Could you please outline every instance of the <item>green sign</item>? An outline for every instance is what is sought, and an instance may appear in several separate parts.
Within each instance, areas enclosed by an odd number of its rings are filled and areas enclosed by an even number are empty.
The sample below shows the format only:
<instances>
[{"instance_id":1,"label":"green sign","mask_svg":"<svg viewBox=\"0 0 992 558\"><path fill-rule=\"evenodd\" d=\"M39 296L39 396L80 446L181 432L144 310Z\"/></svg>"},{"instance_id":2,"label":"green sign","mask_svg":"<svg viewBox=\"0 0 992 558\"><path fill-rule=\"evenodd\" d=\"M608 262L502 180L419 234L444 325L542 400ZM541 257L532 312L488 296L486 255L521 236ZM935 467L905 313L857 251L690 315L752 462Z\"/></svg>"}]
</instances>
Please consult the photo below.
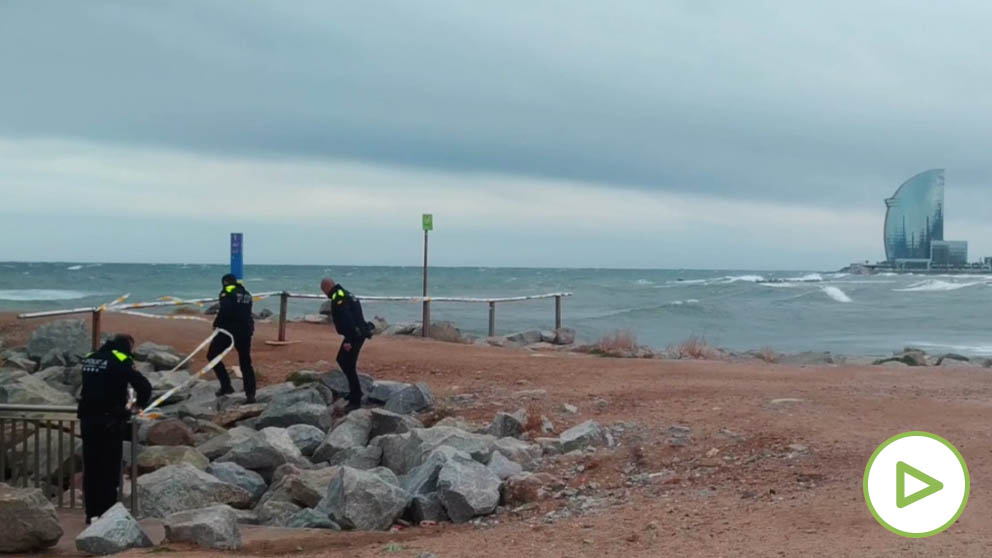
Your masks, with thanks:
<instances>
[{"instance_id":1,"label":"green sign","mask_svg":"<svg viewBox=\"0 0 992 558\"><path fill-rule=\"evenodd\" d=\"M422 219L422 226L424 231L429 231L433 230L433 218L432 214L423 214Z\"/></svg>"}]
</instances>

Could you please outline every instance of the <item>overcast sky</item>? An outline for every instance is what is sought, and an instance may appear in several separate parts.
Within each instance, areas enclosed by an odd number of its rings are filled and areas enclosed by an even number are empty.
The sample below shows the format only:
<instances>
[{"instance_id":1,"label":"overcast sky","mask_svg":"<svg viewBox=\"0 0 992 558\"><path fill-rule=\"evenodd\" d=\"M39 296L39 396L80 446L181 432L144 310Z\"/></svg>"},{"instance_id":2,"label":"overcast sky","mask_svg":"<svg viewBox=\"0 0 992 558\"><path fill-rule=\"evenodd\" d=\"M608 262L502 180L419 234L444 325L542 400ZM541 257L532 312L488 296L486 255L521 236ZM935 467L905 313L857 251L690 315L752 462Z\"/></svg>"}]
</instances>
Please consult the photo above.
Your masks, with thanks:
<instances>
[{"instance_id":1,"label":"overcast sky","mask_svg":"<svg viewBox=\"0 0 992 558\"><path fill-rule=\"evenodd\" d=\"M479 2L181 1L0 2L0 260L225 262L229 231L246 233L246 259L253 263L416 264L421 256L420 213L434 212L432 263L443 265L800 269L831 269L856 260L882 260L883 201L909 176L930 168L947 168L945 238L970 240L972 260L992 252L990 136L992 132L992 2L776 1Z\"/></svg>"}]
</instances>

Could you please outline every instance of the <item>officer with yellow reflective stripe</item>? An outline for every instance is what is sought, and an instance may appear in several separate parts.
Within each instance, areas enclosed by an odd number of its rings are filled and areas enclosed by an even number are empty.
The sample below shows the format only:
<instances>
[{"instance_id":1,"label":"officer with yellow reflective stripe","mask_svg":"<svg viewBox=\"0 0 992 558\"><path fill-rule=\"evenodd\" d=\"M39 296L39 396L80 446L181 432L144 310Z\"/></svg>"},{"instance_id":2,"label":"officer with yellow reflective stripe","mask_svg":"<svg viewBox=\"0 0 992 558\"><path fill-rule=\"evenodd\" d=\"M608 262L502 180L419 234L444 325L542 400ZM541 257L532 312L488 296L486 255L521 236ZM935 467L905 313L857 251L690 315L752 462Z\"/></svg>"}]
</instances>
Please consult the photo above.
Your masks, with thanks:
<instances>
[{"instance_id":1,"label":"officer with yellow reflective stripe","mask_svg":"<svg viewBox=\"0 0 992 558\"><path fill-rule=\"evenodd\" d=\"M360 302L349 292L330 278L324 278L321 283L321 289L331 301L331 315L337 332L344 337L336 359L349 384L348 404L346 413L360 408L363 395L357 373L357 363L361 349L365 341L371 338L374 330L374 324L365 321Z\"/></svg>"},{"instance_id":2,"label":"officer with yellow reflective stripe","mask_svg":"<svg viewBox=\"0 0 992 558\"><path fill-rule=\"evenodd\" d=\"M254 328L254 321L252 313L253 300L251 295L232 273L222 276L222 289L219 295L219 310L214 322L214 327L224 329L232 334L234 344L238 354L247 403L254 403L256 387L254 371L251 356L251 345ZM221 387L215 394L219 397L235 393L230 379L223 362L219 362L214 369ZM231 339L224 335L219 335L212 341L206 357L210 360L223 352L231 343Z\"/></svg>"},{"instance_id":3,"label":"officer with yellow reflective stripe","mask_svg":"<svg viewBox=\"0 0 992 558\"><path fill-rule=\"evenodd\" d=\"M130 355L134 342L131 336L122 334L112 338L82 361L82 390L77 412L80 422L83 451L83 486L87 524L93 518L101 515L116 503L124 439L129 431L128 424L131 414L127 407L127 389L129 385L136 391L138 409L147 405L151 397L152 388L147 379L135 370Z\"/></svg>"}]
</instances>

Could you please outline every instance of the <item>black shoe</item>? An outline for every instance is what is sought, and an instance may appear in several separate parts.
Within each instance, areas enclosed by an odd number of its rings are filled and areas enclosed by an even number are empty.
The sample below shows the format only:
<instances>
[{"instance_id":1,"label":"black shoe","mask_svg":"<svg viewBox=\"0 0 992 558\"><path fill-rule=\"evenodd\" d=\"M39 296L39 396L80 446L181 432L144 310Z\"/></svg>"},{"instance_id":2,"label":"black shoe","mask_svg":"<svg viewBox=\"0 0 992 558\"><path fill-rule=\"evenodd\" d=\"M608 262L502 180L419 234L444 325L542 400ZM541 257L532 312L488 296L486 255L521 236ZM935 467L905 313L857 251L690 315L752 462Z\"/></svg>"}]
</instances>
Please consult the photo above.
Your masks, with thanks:
<instances>
[{"instance_id":1,"label":"black shoe","mask_svg":"<svg viewBox=\"0 0 992 558\"><path fill-rule=\"evenodd\" d=\"M216 397L221 397L227 395L233 394L235 392L234 391L233 387L222 387L221 389L215 392Z\"/></svg>"},{"instance_id":2,"label":"black shoe","mask_svg":"<svg viewBox=\"0 0 992 558\"><path fill-rule=\"evenodd\" d=\"M246 404L253 404L257 401L254 394L246 394Z\"/></svg>"}]
</instances>

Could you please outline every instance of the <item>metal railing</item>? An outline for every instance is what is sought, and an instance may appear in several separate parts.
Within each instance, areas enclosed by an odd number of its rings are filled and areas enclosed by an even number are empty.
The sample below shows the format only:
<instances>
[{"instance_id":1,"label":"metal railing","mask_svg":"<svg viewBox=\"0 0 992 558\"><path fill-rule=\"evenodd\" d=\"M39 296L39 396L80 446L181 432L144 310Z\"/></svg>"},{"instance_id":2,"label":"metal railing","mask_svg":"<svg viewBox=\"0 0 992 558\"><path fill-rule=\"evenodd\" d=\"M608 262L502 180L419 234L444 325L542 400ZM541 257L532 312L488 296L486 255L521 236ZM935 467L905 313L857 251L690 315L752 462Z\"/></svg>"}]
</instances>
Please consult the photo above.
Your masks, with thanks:
<instances>
[{"instance_id":1,"label":"metal railing","mask_svg":"<svg viewBox=\"0 0 992 558\"><path fill-rule=\"evenodd\" d=\"M15 487L32 487L41 489L48 499L59 508L73 509L82 508L83 502L75 493L82 488L77 484L77 471L82 472L82 443L79 431L79 423L75 406L30 405L0 404L0 482ZM118 499L128 504L133 514L138 511L137 483L137 422L131 422L130 459L122 459L118 489ZM130 461L130 501L126 502L123 494L125 461Z\"/></svg>"},{"instance_id":2,"label":"metal railing","mask_svg":"<svg viewBox=\"0 0 992 558\"><path fill-rule=\"evenodd\" d=\"M563 298L573 295L569 292L543 294L512 297L496 297L484 298L462 297L385 296L355 295L359 300L371 302L406 302L423 304L425 320L421 327L424 338L430 335L430 306L432 302L471 303L483 303L488 305L488 336L495 336L496 303L503 303L547 299L555 299L554 325L556 330L562 328L562 316ZM18 314L18 319L27 319L91 313L92 327L92 347L94 351L99 348L101 335L101 316L104 311L131 313L133 310L168 306L199 305L216 302L217 298L205 298L181 300L170 297L158 301L122 304L123 297L117 301L99 306ZM288 319L288 302L290 298L327 300L326 296L322 294L294 293L283 291L259 293L252 296L256 301L275 296L280 296L280 306L278 328L278 342L287 342L286 327ZM191 318L187 316L168 316L172 318ZM151 317L163 317L152 315L145 315Z\"/></svg>"}]
</instances>

